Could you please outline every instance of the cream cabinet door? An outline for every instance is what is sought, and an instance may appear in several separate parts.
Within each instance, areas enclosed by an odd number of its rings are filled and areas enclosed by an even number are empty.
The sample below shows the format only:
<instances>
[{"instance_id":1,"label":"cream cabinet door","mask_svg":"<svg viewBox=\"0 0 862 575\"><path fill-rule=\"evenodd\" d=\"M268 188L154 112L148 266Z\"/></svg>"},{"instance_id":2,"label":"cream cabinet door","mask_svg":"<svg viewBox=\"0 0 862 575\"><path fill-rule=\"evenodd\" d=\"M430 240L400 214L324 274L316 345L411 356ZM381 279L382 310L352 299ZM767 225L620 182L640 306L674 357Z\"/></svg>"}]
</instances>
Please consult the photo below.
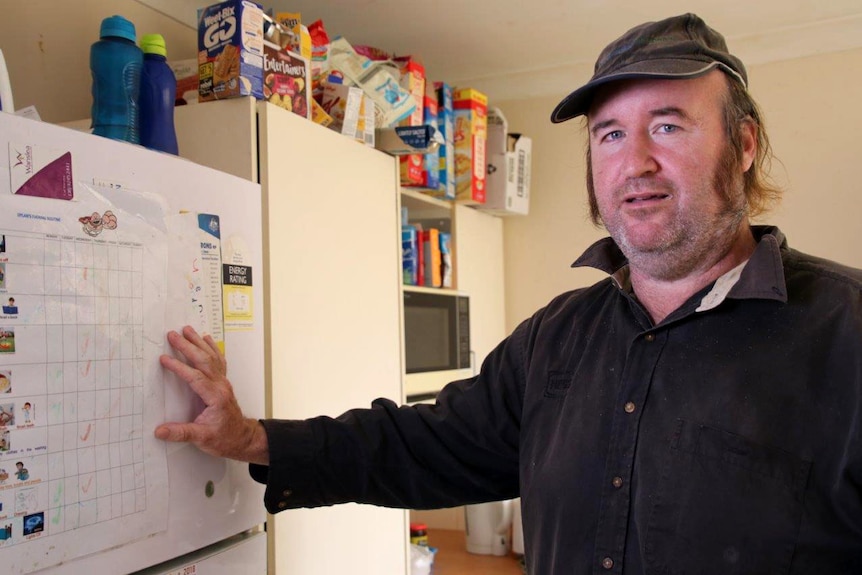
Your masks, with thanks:
<instances>
[{"instance_id":1,"label":"cream cabinet door","mask_svg":"<svg viewBox=\"0 0 862 575\"><path fill-rule=\"evenodd\" d=\"M401 398L400 289L400 249L397 160L267 103L258 103L260 175L264 196L264 262L268 261L265 302L269 313L267 345L272 418L304 418L319 415L337 415L350 408L369 405L376 397ZM407 572L407 515L405 511L350 504L321 509L286 511L269 521L271 562L278 574L394 574Z\"/></svg>"},{"instance_id":2,"label":"cream cabinet door","mask_svg":"<svg viewBox=\"0 0 862 575\"><path fill-rule=\"evenodd\" d=\"M477 372L486 356L505 336L504 264L503 253L503 222L501 218L458 204L454 208L453 223L453 236L455 244L455 264L458 290L466 292L470 296L471 334L471 349L474 354L474 367Z\"/></svg>"}]
</instances>

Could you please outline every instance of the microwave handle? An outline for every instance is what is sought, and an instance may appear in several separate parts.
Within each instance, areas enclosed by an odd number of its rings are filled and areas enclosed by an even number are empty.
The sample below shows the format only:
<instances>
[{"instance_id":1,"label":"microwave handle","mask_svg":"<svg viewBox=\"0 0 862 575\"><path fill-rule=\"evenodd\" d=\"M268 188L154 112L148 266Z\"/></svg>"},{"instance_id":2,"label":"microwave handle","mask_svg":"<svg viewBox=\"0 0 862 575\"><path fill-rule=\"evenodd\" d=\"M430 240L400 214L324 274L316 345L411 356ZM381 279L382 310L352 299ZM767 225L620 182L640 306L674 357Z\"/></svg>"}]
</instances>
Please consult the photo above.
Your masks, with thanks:
<instances>
[{"instance_id":1,"label":"microwave handle","mask_svg":"<svg viewBox=\"0 0 862 575\"><path fill-rule=\"evenodd\" d=\"M470 349L470 353L472 372L473 377L474 376L478 375L478 371L479 371L476 360L476 354L475 350Z\"/></svg>"}]
</instances>

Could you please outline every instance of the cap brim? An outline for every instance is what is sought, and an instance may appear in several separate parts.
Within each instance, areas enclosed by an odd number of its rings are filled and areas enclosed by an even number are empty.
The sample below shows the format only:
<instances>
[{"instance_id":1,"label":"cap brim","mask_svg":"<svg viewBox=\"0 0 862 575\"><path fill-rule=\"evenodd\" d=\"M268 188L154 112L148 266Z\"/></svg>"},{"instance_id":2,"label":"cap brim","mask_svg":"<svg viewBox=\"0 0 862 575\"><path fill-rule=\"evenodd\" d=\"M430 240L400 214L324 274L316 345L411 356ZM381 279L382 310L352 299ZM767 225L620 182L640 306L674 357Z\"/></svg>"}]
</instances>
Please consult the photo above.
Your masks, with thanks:
<instances>
[{"instance_id":1,"label":"cap brim","mask_svg":"<svg viewBox=\"0 0 862 575\"><path fill-rule=\"evenodd\" d=\"M587 113L597 88L611 82L634 79L681 79L694 78L704 74L717 67L731 74L744 83L737 73L716 61L705 62L698 60L665 59L667 60L649 60L635 63L621 69L613 74L607 75L593 80L569 94L556 106L551 115L551 122L560 123Z\"/></svg>"}]
</instances>

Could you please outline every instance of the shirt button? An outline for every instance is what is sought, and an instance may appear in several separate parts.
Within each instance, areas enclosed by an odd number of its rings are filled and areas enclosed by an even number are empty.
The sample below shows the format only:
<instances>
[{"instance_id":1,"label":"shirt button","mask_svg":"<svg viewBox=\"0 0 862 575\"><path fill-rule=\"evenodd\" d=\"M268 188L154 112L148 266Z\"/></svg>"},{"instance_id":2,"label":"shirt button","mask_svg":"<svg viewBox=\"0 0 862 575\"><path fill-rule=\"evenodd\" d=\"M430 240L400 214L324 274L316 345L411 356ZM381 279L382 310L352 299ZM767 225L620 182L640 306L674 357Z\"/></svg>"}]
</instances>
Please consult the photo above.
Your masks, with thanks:
<instances>
[{"instance_id":1,"label":"shirt button","mask_svg":"<svg viewBox=\"0 0 862 575\"><path fill-rule=\"evenodd\" d=\"M634 412L635 410L635 404L632 402L629 402L625 403L624 408L625 412L630 414Z\"/></svg>"},{"instance_id":2,"label":"shirt button","mask_svg":"<svg viewBox=\"0 0 862 575\"><path fill-rule=\"evenodd\" d=\"M287 507L287 503L284 501L279 501L277 505L277 506L279 509L283 509Z\"/></svg>"},{"instance_id":3,"label":"shirt button","mask_svg":"<svg viewBox=\"0 0 862 575\"><path fill-rule=\"evenodd\" d=\"M612 484L615 488L619 489L623 484L623 480L622 478L617 476L612 479Z\"/></svg>"},{"instance_id":4,"label":"shirt button","mask_svg":"<svg viewBox=\"0 0 862 575\"><path fill-rule=\"evenodd\" d=\"M653 342L655 339L655 335L652 333L648 333L650 334L646 334L644 338L647 342Z\"/></svg>"},{"instance_id":5,"label":"shirt button","mask_svg":"<svg viewBox=\"0 0 862 575\"><path fill-rule=\"evenodd\" d=\"M288 489L287 489L283 491L283 496L285 497L289 497L293 494L292 490Z\"/></svg>"},{"instance_id":6,"label":"shirt button","mask_svg":"<svg viewBox=\"0 0 862 575\"><path fill-rule=\"evenodd\" d=\"M608 570L612 569L614 565L614 561L609 557L605 557L602 561L602 567L607 570Z\"/></svg>"}]
</instances>

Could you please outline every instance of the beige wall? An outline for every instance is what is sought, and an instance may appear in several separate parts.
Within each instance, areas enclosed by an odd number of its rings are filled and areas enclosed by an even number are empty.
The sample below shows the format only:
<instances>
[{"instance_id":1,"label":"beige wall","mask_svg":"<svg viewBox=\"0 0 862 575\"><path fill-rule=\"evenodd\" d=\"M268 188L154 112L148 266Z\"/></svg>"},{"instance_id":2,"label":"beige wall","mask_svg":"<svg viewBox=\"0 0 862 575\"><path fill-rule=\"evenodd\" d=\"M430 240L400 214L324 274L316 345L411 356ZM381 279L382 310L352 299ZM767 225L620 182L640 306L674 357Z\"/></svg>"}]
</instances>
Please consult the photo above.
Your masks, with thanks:
<instances>
[{"instance_id":1,"label":"beige wall","mask_svg":"<svg viewBox=\"0 0 862 575\"><path fill-rule=\"evenodd\" d=\"M16 109L34 104L44 121L61 123L90 117L91 95L91 78L89 68L89 46L98 39L101 19L119 13L135 24L138 37L147 33L160 33L165 37L169 60L197 58L197 37L194 30L162 15L134 0L30 0L13 2L3 2L3 15L0 19L0 45L7 63Z\"/></svg>"},{"instance_id":2,"label":"beige wall","mask_svg":"<svg viewBox=\"0 0 862 575\"><path fill-rule=\"evenodd\" d=\"M862 126L862 79L854 72L862 68L862 49L752 67L749 71L752 92L763 109L773 149L779 161L773 164L773 176L786 190L782 205L760 220L781 226L792 247L862 268L860 224L862 220L862 192L857 171L862 167L862 141L857 132ZM589 284L604 276L598 272L570 269L569 265L590 243L605 235L590 224L587 218L583 155L585 137L579 120L552 126L548 118L559 98L549 98L540 100L497 103L506 113L510 130L533 136L533 165L530 216L506 218L505 229L507 329L511 329L556 294L568 289Z\"/></svg>"}]
</instances>

